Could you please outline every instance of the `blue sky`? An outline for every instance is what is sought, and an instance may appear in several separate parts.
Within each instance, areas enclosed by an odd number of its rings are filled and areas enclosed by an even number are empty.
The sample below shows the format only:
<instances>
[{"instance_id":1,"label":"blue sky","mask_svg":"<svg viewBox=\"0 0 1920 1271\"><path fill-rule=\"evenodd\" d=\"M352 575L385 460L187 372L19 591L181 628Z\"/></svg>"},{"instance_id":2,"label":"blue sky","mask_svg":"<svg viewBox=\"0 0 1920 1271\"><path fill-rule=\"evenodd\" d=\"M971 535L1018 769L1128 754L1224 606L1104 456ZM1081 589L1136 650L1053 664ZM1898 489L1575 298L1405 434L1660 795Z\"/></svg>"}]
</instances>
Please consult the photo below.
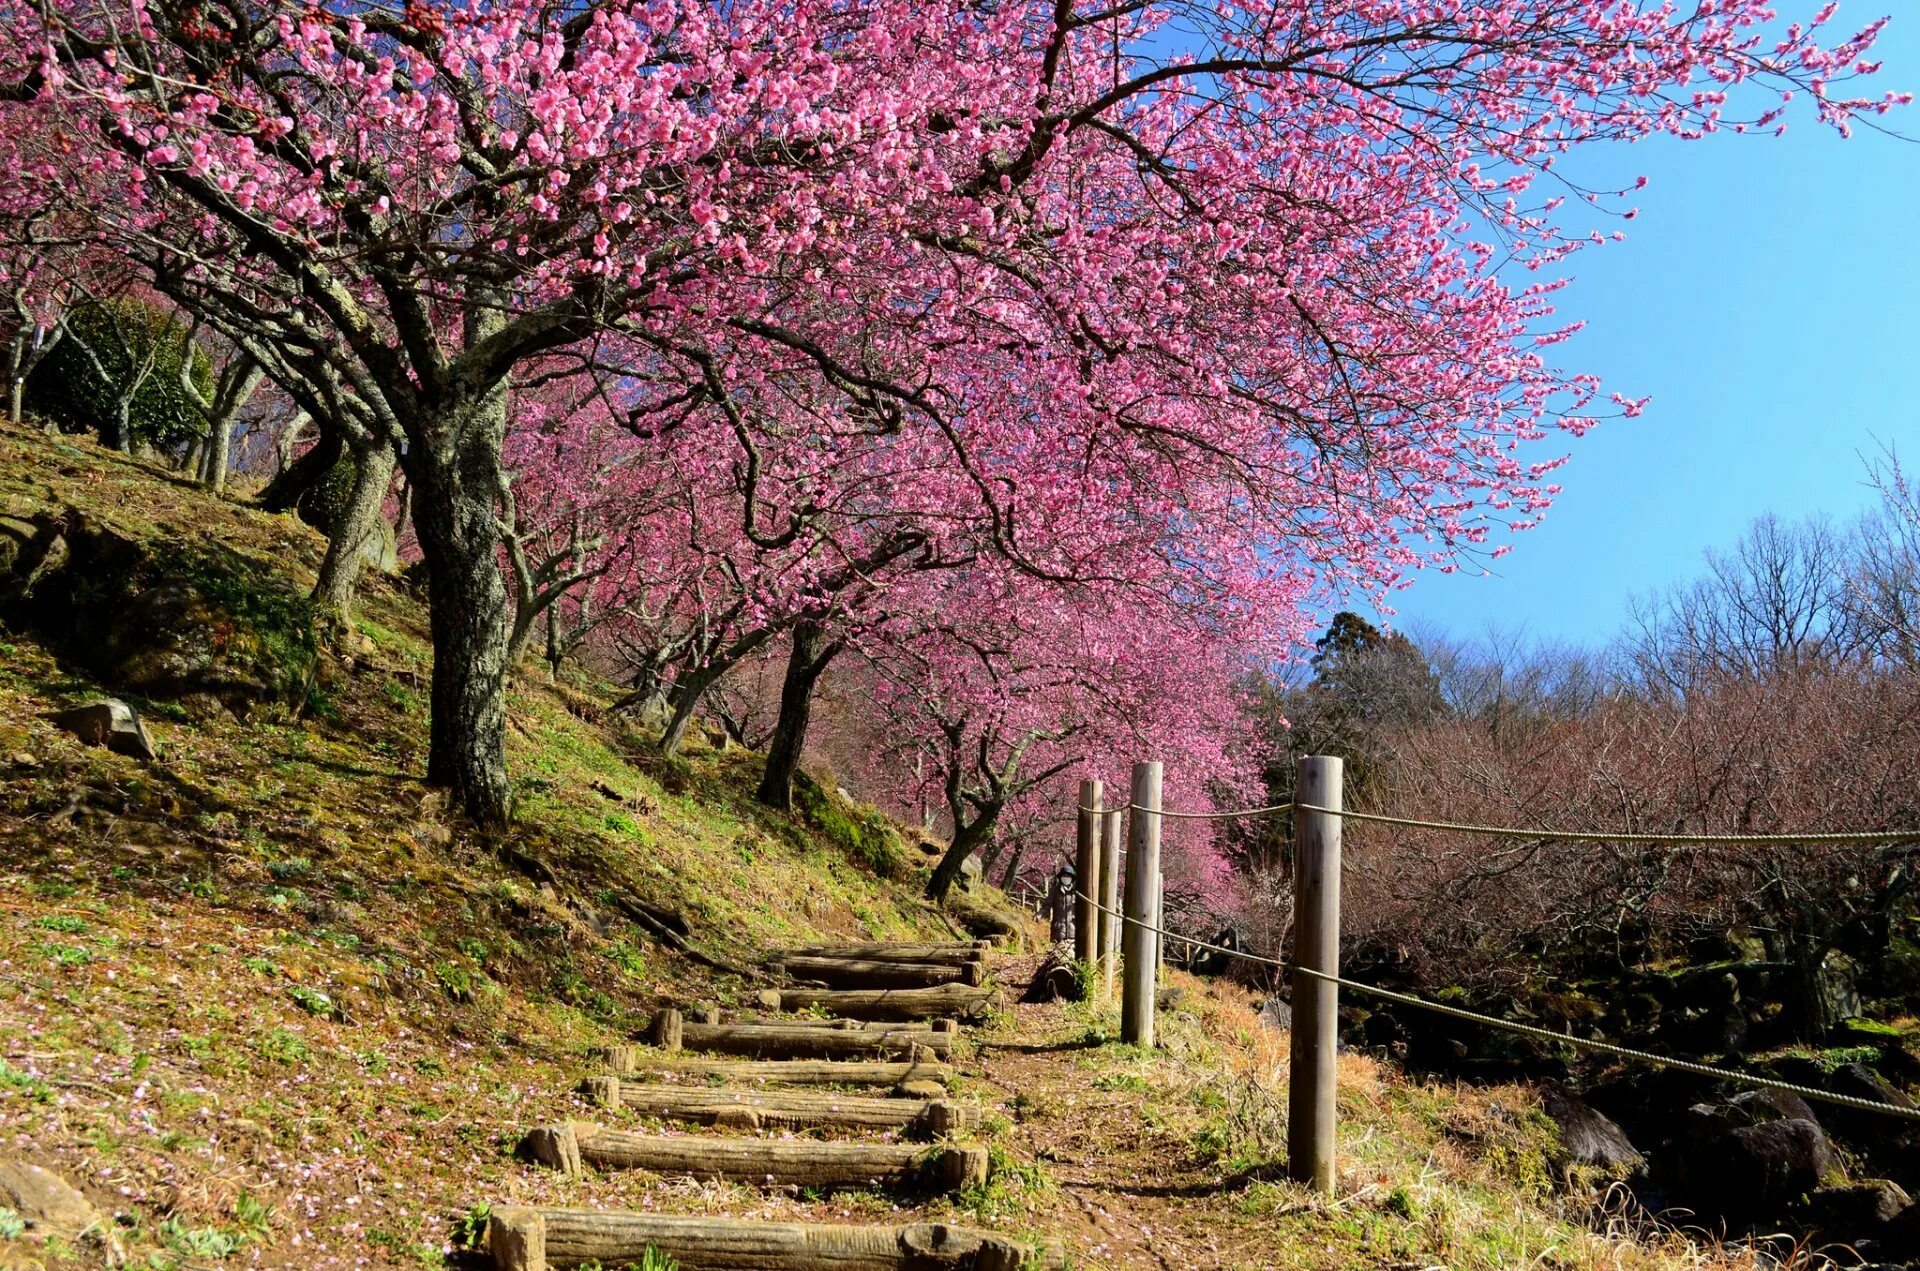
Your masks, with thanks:
<instances>
[{"instance_id":1,"label":"blue sky","mask_svg":"<svg viewBox=\"0 0 1920 1271\"><path fill-rule=\"evenodd\" d=\"M1631 595L1695 575L1704 549L1731 542L1758 513L1855 515L1870 502L1859 456L1882 442L1898 444L1913 465L1920 465L1920 144L1859 130L1845 141L1798 110L1781 139L1724 135L1696 143L1661 141L1587 151L1570 167L1586 184L1617 187L1648 175L1626 242L1575 254L1560 316L1586 318L1587 330L1558 350L1560 365L1601 375L1606 389L1654 399L1639 419L1609 421L1583 439L1555 439L1572 460L1559 476L1565 491L1541 527L1519 536L1488 578L1427 572L1393 600L1399 626L1414 622L1470 638L1498 632L1585 643L1602 643L1620 629ZM1902 7L1875 52L1886 66L1870 87L1920 92L1920 7L1909 0L1850 1L1832 26ZM1890 126L1920 138L1919 102L1886 117Z\"/></svg>"}]
</instances>

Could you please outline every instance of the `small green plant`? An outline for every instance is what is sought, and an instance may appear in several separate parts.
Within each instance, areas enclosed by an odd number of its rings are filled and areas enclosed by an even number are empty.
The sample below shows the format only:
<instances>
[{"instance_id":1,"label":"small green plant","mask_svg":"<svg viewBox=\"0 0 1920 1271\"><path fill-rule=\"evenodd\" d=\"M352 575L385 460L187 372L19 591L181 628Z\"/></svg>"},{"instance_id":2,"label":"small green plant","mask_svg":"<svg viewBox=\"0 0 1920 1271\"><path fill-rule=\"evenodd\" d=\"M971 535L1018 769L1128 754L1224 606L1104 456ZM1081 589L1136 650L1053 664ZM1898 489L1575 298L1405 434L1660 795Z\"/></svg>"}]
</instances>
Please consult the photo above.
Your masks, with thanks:
<instances>
[{"instance_id":1,"label":"small green plant","mask_svg":"<svg viewBox=\"0 0 1920 1271\"><path fill-rule=\"evenodd\" d=\"M232 1204L232 1216L248 1240L264 1241L270 1232L275 1210L251 1193L243 1191Z\"/></svg>"},{"instance_id":2,"label":"small green plant","mask_svg":"<svg viewBox=\"0 0 1920 1271\"><path fill-rule=\"evenodd\" d=\"M188 1228L176 1217L169 1217L160 1226L159 1233L168 1246L176 1252L192 1257L224 1259L238 1251L244 1242L243 1238L217 1227Z\"/></svg>"},{"instance_id":3,"label":"small green plant","mask_svg":"<svg viewBox=\"0 0 1920 1271\"><path fill-rule=\"evenodd\" d=\"M261 956L252 956L243 960L243 965L250 970L260 975L271 975L276 973L277 968L271 959Z\"/></svg>"},{"instance_id":4,"label":"small green plant","mask_svg":"<svg viewBox=\"0 0 1920 1271\"><path fill-rule=\"evenodd\" d=\"M25 1223L21 1216L12 1209L0 1207L0 1239L13 1240L20 1238L25 1233Z\"/></svg>"},{"instance_id":5,"label":"small green plant","mask_svg":"<svg viewBox=\"0 0 1920 1271\"><path fill-rule=\"evenodd\" d=\"M311 1049L304 1038L282 1027L276 1027L261 1036L255 1047L263 1058L288 1065L306 1063L311 1057Z\"/></svg>"},{"instance_id":6,"label":"small green plant","mask_svg":"<svg viewBox=\"0 0 1920 1271\"><path fill-rule=\"evenodd\" d=\"M77 934L86 930L88 924L82 919L68 915L48 915L39 919L36 925L43 929L66 934Z\"/></svg>"},{"instance_id":7,"label":"small green plant","mask_svg":"<svg viewBox=\"0 0 1920 1271\"><path fill-rule=\"evenodd\" d=\"M289 996L301 1009L312 1015L328 1018L334 1017L337 1013L336 1005L329 995L323 991L305 986L296 986L289 990Z\"/></svg>"},{"instance_id":8,"label":"small green plant","mask_svg":"<svg viewBox=\"0 0 1920 1271\"><path fill-rule=\"evenodd\" d=\"M54 943L37 943L32 946L33 953L47 959L56 966L82 966L92 961L93 954L84 947Z\"/></svg>"},{"instance_id":9,"label":"small green plant","mask_svg":"<svg viewBox=\"0 0 1920 1271\"><path fill-rule=\"evenodd\" d=\"M488 1202L482 1201L471 1207L455 1221L451 1241L458 1249L479 1249L484 1242L492 1208Z\"/></svg>"},{"instance_id":10,"label":"small green plant","mask_svg":"<svg viewBox=\"0 0 1920 1271\"><path fill-rule=\"evenodd\" d=\"M0 1059L0 1089L17 1091L34 1103L49 1103L53 1097L53 1090L48 1084L39 1078L12 1067L5 1059Z\"/></svg>"}]
</instances>

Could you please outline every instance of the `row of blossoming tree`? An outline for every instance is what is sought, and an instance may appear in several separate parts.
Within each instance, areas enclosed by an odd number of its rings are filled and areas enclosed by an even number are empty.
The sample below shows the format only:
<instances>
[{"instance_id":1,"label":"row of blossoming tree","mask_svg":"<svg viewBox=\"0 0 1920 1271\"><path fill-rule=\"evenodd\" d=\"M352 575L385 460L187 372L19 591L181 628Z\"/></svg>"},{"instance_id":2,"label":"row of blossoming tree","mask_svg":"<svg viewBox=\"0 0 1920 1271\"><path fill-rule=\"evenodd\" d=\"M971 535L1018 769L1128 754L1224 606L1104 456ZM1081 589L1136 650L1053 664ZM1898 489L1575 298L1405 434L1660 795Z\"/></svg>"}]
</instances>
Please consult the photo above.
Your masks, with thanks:
<instances>
[{"instance_id":1,"label":"row of blossoming tree","mask_svg":"<svg viewBox=\"0 0 1920 1271\"><path fill-rule=\"evenodd\" d=\"M1554 458L1527 445L1636 405L1547 360L1575 324L1554 312L1557 264L1631 209L1631 191L1584 191L1555 166L1579 143L1778 127L1791 98L1838 129L1894 103L1851 96L1879 24L1830 35L1833 4L1784 26L1761 0L1268 0L1264 2L883 0L409 0L0 0L0 223L18 313L51 313L104 273L177 310L308 421L323 458L351 452L371 507L398 461L428 576L434 660L428 777L482 823L509 817L503 705L512 667L537 640L557 659L595 630L632 653L638 697L664 701L669 749L731 670L786 652L764 799L785 803L815 683L835 658L863 665L892 746L874 779L939 792L954 828L943 888L968 850L1032 809L1049 782L1149 752L1187 772L1187 798L1237 787L1232 685L1247 662L1286 657L1334 594L1382 591L1531 523L1551 500Z\"/></svg>"}]
</instances>

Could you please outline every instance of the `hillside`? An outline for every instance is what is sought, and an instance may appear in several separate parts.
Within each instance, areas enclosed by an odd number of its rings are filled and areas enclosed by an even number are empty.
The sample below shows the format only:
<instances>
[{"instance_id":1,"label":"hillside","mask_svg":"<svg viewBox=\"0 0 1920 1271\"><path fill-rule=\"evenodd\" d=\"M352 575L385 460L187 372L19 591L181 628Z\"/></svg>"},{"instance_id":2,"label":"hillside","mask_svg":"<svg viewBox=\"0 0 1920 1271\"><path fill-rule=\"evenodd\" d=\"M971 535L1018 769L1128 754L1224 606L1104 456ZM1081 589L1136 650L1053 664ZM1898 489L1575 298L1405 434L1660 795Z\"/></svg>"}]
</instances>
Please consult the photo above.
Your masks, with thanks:
<instances>
[{"instance_id":1,"label":"hillside","mask_svg":"<svg viewBox=\"0 0 1920 1271\"><path fill-rule=\"evenodd\" d=\"M527 1127L584 1114L575 1091L588 1050L630 1040L661 1005L751 1003L758 951L821 939L947 940L1017 921L984 889L943 914L917 898L928 860L909 831L846 799L818 772L796 817L754 803L754 756L695 744L683 760L663 761L632 723L602 714L609 686L527 672L514 687L508 740L519 813L511 833L484 836L447 815L420 781L427 669L423 602L398 579L368 579L353 630L318 650L303 602L323 542L297 522L198 493L151 465L36 433L0 429L0 852L0 1156L54 1168L110 1217L110 1242L133 1266L302 1268L485 1265L461 1251L490 1202L552 1203L835 1221L912 1213L1063 1241L1075 1267L1717 1266L1668 1235L1636 1242L1590 1229L1594 1198L1559 1186L1553 1129L1527 1090L1423 1087L1359 1056L1346 1061L1342 1199L1330 1205L1277 1180L1284 1108L1284 1034L1261 1025L1243 991L1170 973L1183 992L1157 1054L1119 1046L1110 1009L1080 1005L1013 1006L956 1046L957 1088L988 1111L977 1133L997 1167L990 1182L911 1210L869 1192L826 1195L606 1174L571 1182L513 1159ZM154 762L85 745L45 717L111 693L140 709L160 753ZM0 1213L0 1266L99 1267L112 1251L89 1239L44 1243ZM1012 947L994 960L1001 983L1018 987L1032 966ZM68 556L33 555L57 529Z\"/></svg>"}]
</instances>

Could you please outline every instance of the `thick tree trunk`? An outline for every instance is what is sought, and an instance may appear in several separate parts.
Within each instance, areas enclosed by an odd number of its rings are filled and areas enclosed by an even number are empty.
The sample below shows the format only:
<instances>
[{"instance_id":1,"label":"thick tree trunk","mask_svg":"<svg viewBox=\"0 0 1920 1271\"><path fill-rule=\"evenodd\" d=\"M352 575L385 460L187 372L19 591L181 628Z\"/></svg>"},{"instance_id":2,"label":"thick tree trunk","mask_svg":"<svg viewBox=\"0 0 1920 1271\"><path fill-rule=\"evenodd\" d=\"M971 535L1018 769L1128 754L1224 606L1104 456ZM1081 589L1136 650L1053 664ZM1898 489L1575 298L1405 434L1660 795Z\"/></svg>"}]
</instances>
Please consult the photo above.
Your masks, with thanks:
<instances>
[{"instance_id":1,"label":"thick tree trunk","mask_svg":"<svg viewBox=\"0 0 1920 1271\"><path fill-rule=\"evenodd\" d=\"M838 642L829 643L823 623L805 621L794 627L791 650L782 688L778 720L769 746L765 769L756 795L760 803L785 811L792 807L792 781L802 756L814 694L819 678L841 647Z\"/></svg>"},{"instance_id":2,"label":"thick tree trunk","mask_svg":"<svg viewBox=\"0 0 1920 1271\"><path fill-rule=\"evenodd\" d=\"M379 533L387 494L397 460L392 448L383 441L371 440L354 448L355 477L347 503L331 533L314 592L315 605L332 620L343 625L347 620L357 583L365 567L367 543Z\"/></svg>"},{"instance_id":3,"label":"thick tree trunk","mask_svg":"<svg viewBox=\"0 0 1920 1271\"><path fill-rule=\"evenodd\" d=\"M263 511L286 512L296 507L302 497L330 473L345 452L345 436L339 428L321 425L320 436L314 445L290 463L261 491L258 502Z\"/></svg>"},{"instance_id":4,"label":"thick tree trunk","mask_svg":"<svg viewBox=\"0 0 1920 1271\"><path fill-rule=\"evenodd\" d=\"M427 783L451 790L456 805L482 824L504 825L510 816L510 792L504 755L505 692L508 634L508 596L499 558L501 545L496 505L503 476L499 460L505 421L505 390L498 389L435 431L450 440L430 454L418 444L410 449L407 467L413 487L413 517L427 569L434 657Z\"/></svg>"},{"instance_id":5,"label":"thick tree trunk","mask_svg":"<svg viewBox=\"0 0 1920 1271\"><path fill-rule=\"evenodd\" d=\"M997 808L981 815L958 831L930 877L925 895L936 903L944 900L959 876L966 860L973 852L990 838L997 820Z\"/></svg>"}]
</instances>

